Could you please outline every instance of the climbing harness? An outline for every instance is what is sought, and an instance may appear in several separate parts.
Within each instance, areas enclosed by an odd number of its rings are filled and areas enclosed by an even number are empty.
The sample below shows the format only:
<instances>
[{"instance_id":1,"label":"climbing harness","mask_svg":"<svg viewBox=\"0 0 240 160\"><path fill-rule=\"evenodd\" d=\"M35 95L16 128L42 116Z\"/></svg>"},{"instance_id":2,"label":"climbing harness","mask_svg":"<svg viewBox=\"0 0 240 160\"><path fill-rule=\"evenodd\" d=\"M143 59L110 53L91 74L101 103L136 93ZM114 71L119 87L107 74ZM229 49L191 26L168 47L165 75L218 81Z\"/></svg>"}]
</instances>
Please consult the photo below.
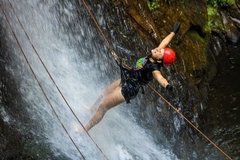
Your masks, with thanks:
<instances>
[{"instance_id":1,"label":"climbing harness","mask_svg":"<svg viewBox=\"0 0 240 160\"><path fill-rule=\"evenodd\" d=\"M163 100L175 111L188 123L198 132L208 141L220 152L228 159L231 160L233 159L226 153L217 145L201 131L189 120L175 107L167 100L157 91L150 85L148 84L149 87ZM110 51L111 54L115 60L116 61L120 59L119 57L114 50L112 46L106 37L101 28L89 6L89 4L87 4L85 0L81 0L83 4L91 18L93 20L96 27L99 32L99 33L101 37L105 42ZM131 68L127 66L127 65L125 66L129 68Z\"/></svg>"},{"instance_id":2,"label":"climbing harness","mask_svg":"<svg viewBox=\"0 0 240 160\"><path fill-rule=\"evenodd\" d=\"M41 84L41 83L37 77L21 45L14 31L3 8L0 6L1 9L3 13L10 28L13 35L16 40L17 43L20 48L21 52L23 55L31 71L46 99L50 106L53 111L54 114L64 130L75 147L83 159L86 159L83 154L80 150L68 131L63 123L60 118L49 99ZM38 57L49 76L52 81L60 94L68 107L71 111L74 116L87 134L88 136L99 150L107 160L109 160L108 159L101 149L96 143L85 128L69 104L65 97L62 93L55 81L48 70L46 66L42 60L36 49L33 44L31 40L18 17L16 13L14 8L9 0L8 1L9 3L17 20L25 34L32 47L34 51Z\"/></svg>"}]
</instances>

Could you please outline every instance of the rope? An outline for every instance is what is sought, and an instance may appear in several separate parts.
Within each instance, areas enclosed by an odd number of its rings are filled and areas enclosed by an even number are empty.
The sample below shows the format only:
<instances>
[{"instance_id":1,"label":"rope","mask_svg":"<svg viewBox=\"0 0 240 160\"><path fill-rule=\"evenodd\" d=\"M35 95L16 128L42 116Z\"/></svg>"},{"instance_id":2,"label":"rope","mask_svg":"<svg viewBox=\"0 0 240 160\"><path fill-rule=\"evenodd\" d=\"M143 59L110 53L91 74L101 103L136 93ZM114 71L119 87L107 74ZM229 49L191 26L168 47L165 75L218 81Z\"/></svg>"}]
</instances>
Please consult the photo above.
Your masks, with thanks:
<instances>
[{"instance_id":1,"label":"rope","mask_svg":"<svg viewBox=\"0 0 240 160\"><path fill-rule=\"evenodd\" d=\"M97 29L98 33L100 33L100 36L106 44L108 48L109 49L112 56L119 66L121 64L123 66L129 69L130 69L130 67L123 63L122 62L121 58L118 55L115 51L109 40L108 40L99 24L98 23L98 22L95 17L95 16L91 10L91 6L90 8L89 6L85 0L81 0L82 2L82 3L87 11L87 12L90 16L94 23ZM79 1L79 6L80 4L80 0Z\"/></svg>"},{"instance_id":2,"label":"rope","mask_svg":"<svg viewBox=\"0 0 240 160\"><path fill-rule=\"evenodd\" d=\"M38 84L46 99L50 106L53 111L54 114L57 118L64 130L77 150L80 154L83 159L85 159L84 155L82 153L72 138L64 125L60 119L58 115L50 101L40 82L37 77L27 58L25 53L22 48L16 35L14 31L13 30L12 26L11 26L9 21L6 15L6 14L2 8L1 6L1 9L3 12L8 24L10 27L12 33L17 42L17 43L20 48L22 55L23 53L24 58L26 61L32 73Z\"/></svg>"},{"instance_id":3,"label":"rope","mask_svg":"<svg viewBox=\"0 0 240 160\"><path fill-rule=\"evenodd\" d=\"M201 131L192 123L175 107L167 100L157 91L150 85L148 83L148 85L151 89L152 90L161 98L175 111L183 118L198 132L208 141L219 151L226 157L230 160L232 160L232 158L218 146L209 138ZM103 32L101 28L89 6L89 4L87 4L85 0L81 0L83 3L88 13L94 22L95 26L96 26L100 34L100 35L105 42L107 46L111 52L112 55L114 59L120 59L116 53L113 48L110 44L110 43ZM129 65L128 68L130 68Z\"/></svg>"},{"instance_id":4,"label":"rope","mask_svg":"<svg viewBox=\"0 0 240 160\"><path fill-rule=\"evenodd\" d=\"M14 8L9 0L8 0L18 21L25 34L31 45L36 54L41 62L41 63L44 67L50 78L54 84L60 94L63 99L74 116L76 118L78 122L82 127L86 133L95 145L103 155L106 158L104 159L108 159L101 149L94 140L88 132L84 126L75 113L70 105L61 91L53 78L47 68L39 54L33 44L31 40L23 26L23 25L19 19L16 13ZM30 67L31 68L30 64L26 58L27 58L26 56L25 59L26 59L28 64ZM33 73L34 75L36 74L34 73Z\"/></svg>"},{"instance_id":5,"label":"rope","mask_svg":"<svg viewBox=\"0 0 240 160\"><path fill-rule=\"evenodd\" d=\"M207 140L215 147L224 155L230 160L232 160L230 156L229 156L219 147L209 138L200 130L190 121L175 107L168 101L158 92L150 85L148 85L157 95L165 101L168 105L169 106L183 118L196 130Z\"/></svg>"}]
</instances>

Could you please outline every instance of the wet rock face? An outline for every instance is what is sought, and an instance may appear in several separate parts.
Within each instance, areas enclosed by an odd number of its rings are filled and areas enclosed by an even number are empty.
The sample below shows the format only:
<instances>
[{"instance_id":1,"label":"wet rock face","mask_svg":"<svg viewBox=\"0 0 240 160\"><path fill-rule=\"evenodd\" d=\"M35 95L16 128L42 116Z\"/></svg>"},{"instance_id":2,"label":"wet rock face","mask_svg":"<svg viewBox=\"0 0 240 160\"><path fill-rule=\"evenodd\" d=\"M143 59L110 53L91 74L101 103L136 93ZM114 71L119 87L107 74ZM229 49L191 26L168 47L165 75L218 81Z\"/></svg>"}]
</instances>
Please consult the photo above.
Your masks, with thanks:
<instances>
[{"instance_id":1,"label":"wet rock face","mask_svg":"<svg viewBox=\"0 0 240 160\"><path fill-rule=\"evenodd\" d=\"M155 1L157 7L151 10L149 8L146 1L136 2L138 1L123 1L126 7L126 11L130 16L136 27L141 30L146 38L152 40L156 47L166 35L170 33L171 30L174 23L178 21L181 22L181 27L180 31L171 43L170 47L174 48L177 52L178 56L177 66L179 71L183 73L195 83L199 83L201 81L201 77L206 69L207 65L206 44L206 38L203 29L207 21L206 1L191 1L187 3L186 2L168 1ZM154 2L148 1L149 4Z\"/></svg>"},{"instance_id":2,"label":"wet rock face","mask_svg":"<svg viewBox=\"0 0 240 160\"><path fill-rule=\"evenodd\" d=\"M122 1L125 5L130 16L131 16L135 26L141 30L141 35L145 36L146 39L152 39L152 41L156 46L171 30L171 26L177 21L181 21L181 29L180 31L172 42L170 46L174 48L177 52L178 58L176 66L178 72L187 84L181 82L180 87L186 88L186 90L179 90L181 99L183 100L183 106L187 106L184 111L188 118L198 125L206 121L206 119L199 119L199 115L201 115L202 110L206 109L207 103L215 104L219 104L217 99L209 101L209 86L219 73L219 65L225 65L224 60L229 61L237 61L235 56L231 55L232 49L228 49L229 44L236 46L233 48L239 48L240 34L240 1L236 0L233 5L226 5L216 8L216 14L208 17L206 1L193 1L187 2L158 0L153 10L149 9L147 5L147 1L135 2L126 1ZM156 116L158 127L164 128L165 133L169 139L173 140L174 147L179 148L184 148L187 152L187 147L182 144L175 144L179 139L180 143L182 139L175 135L170 134L178 131L174 130L174 122L171 121L175 116L162 108L157 111L153 108L147 110ZM193 131L190 129L185 130L181 127L180 131L185 143L189 142ZM205 27L209 24L208 19L214 24L212 27L210 32L207 32ZM179 150L176 149L179 155L182 156ZM237 117L233 113L230 117ZM224 84L226 81L220 85L230 85L228 84ZM141 111L147 111L143 107ZM189 133L184 136L183 133ZM169 120L169 124L165 122ZM195 158L193 154L191 158ZM232 145L236 148L235 144ZM225 57L223 59L219 57ZM234 68L237 69L236 65Z\"/></svg>"},{"instance_id":3,"label":"wet rock face","mask_svg":"<svg viewBox=\"0 0 240 160\"><path fill-rule=\"evenodd\" d=\"M219 30L214 30L211 35L209 43L208 53L214 57L214 61L211 63L215 63L216 69L217 70L215 76L208 74L212 78L209 78L209 84L208 99L208 108L204 112L201 119L206 122L201 124L202 128L214 128L207 131L210 135L214 135L214 141L219 141L219 145L234 159L239 159L239 154L240 144L238 139L239 135L239 109L235 106L239 106L239 97L240 90L239 83L239 75L240 67L239 69L240 55L239 53L240 49L240 29L239 20L240 14L239 1L235 1L233 5L226 6L218 8L219 17L223 23L223 27Z\"/></svg>"},{"instance_id":4,"label":"wet rock face","mask_svg":"<svg viewBox=\"0 0 240 160\"><path fill-rule=\"evenodd\" d=\"M26 115L24 110L21 104L22 104L21 97L17 91L18 90L18 86L15 81L11 74L6 70L11 70L8 65L12 63L12 57L7 45L7 41L6 37L7 37L6 31L3 26L1 26L0 33L1 40L0 41L0 49L1 47L0 56L0 157L3 159L31 159L31 157L24 154L24 134L17 130L18 126L26 117L21 115Z\"/></svg>"},{"instance_id":5,"label":"wet rock face","mask_svg":"<svg viewBox=\"0 0 240 160\"><path fill-rule=\"evenodd\" d=\"M181 21L181 27L180 32L171 43L170 47L173 47L177 52L178 56L177 67L179 72L183 73L188 78L196 85L200 83L209 68L209 61L213 61L207 50L208 46L209 34L205 32L205 28L208 22L207 7L206 1L191 1L187 2L165 1L144 1L138 2L125 0L127 1L122 1L126 7L126 11L132 19L136 28L141 31L141 34L151 40L156 46L171 30L171 26L177 21ZM220 34L224 33L223 37L226 37L229 42L236 44L239 42L240 33L239 30L240 22L237 17L239 17L239 1L236 1L236 4L232 6L226 6L212 19L214 23L218 21L212 31L217 32ZM156 3L154 9L150 10L147 3Z\"/></svg>"},{"instance_id":6,"label":"wet rock face","mask_svg":"<svg viewBox=\"0 0 240 160\"><path fill-rule=\"evenodd\" d=\"M224 31L226 35L228 41L229 41L234 44L238 44L236 43L240 42L240 29L239 31L240 25L240 19L239 21L240 14L239 10L236 6L232 6L227 9L221 10L220 11L224 27Z\"/></svg>"},{"instance_id":7,"label":"wet rock face","mask_svg":"<svg viewBox=\"0 0 240 160\"><path fill-rule=\"evenodd\" d=\"M239 115L240 111L238 105L239 107L240 88L239 84L240 78L239 74L240 68L240 56L239 54L240 46L235 46L231 44L227 44L226 48L223 49L217 57L216 55L216 60L218 63L218 71L216 76L212 80L209 87L210 88L208 99L208 107L202 114L200 119L206 123L201 122L201 127L204 128L209 135L214 135L213 140L217 142L233 159L240 159L239 154L240 144L239 140L237 140L240 135L239 132ZM211 130L207 129L211 128Z\"/></svg>"}]
</instances>

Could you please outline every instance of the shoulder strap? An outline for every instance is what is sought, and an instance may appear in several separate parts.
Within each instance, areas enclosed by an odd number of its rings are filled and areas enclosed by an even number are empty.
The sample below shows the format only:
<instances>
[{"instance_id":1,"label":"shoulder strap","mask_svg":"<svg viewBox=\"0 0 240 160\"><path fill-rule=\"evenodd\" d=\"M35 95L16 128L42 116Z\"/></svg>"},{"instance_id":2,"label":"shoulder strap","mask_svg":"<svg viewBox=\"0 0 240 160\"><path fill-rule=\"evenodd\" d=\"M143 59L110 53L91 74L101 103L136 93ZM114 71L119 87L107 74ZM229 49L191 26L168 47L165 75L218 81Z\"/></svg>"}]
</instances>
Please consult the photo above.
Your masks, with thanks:
<instances>
[{"instance_id":1,"label":"shoulder strap","mask_svg":"<svg viewBox=\"0 0 240 160\"><path fill-rule=\"evenodd\" d=\"M146 63L147 63L148 59L147 57L143 57L138 59L134 68L136 70L142 69Z\"/></svg>"}]
</instances>

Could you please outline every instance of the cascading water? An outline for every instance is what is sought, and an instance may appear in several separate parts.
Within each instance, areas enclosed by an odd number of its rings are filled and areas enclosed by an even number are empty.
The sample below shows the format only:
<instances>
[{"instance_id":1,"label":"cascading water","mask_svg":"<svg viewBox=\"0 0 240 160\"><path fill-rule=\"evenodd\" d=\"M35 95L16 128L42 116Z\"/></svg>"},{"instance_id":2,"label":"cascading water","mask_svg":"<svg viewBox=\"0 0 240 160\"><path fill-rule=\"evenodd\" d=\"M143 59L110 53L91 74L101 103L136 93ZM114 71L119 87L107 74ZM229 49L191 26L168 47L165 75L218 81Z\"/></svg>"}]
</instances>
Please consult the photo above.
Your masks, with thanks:
<instances>
[{"instance_id":1,"label":"cascading water","mask_svg":"<svg viewBox=\"0 0 240 160\"><path fill-rule=\"evenodd\" d=\"M95 108L91 107L97 99L103 89L110 81L119 77L119 68L107 53L109 52L104 45L82 6L76 1L36 1L29 0L23 1L9 0L1 1L1 18L1 53L1 104L0 109L1 119L1 123L9 128L4 131L6 139L5 144L15 144L9 140L17 135L21 138L14 138L18 144L13 151L14 155L24 158L29 157L33 159L82 159L82 157L65 132L51 107L51 104L58 116L60 120L66 128L78 148L86 159L104 159L104 156L89 137L85 133L79 134L76 130L81 127L56 87L57 85L69 104L78 117L80 121L84 124L88 121ZM128 108L124 104L109 111L101 122L89 132L90 134L106 156L110 159L177 159L166 142L165 144L156 144L151 135L147 131L140 127ZM2 156L7 158L12 157L3 150ZM6 135L6 133L14 131L13 135ZM25 54L31 68L30 68L23 54ZM129 104L134 107L135 104ZM16 149L19 153L14 152Z\"/></svg>"}]
</instances>

